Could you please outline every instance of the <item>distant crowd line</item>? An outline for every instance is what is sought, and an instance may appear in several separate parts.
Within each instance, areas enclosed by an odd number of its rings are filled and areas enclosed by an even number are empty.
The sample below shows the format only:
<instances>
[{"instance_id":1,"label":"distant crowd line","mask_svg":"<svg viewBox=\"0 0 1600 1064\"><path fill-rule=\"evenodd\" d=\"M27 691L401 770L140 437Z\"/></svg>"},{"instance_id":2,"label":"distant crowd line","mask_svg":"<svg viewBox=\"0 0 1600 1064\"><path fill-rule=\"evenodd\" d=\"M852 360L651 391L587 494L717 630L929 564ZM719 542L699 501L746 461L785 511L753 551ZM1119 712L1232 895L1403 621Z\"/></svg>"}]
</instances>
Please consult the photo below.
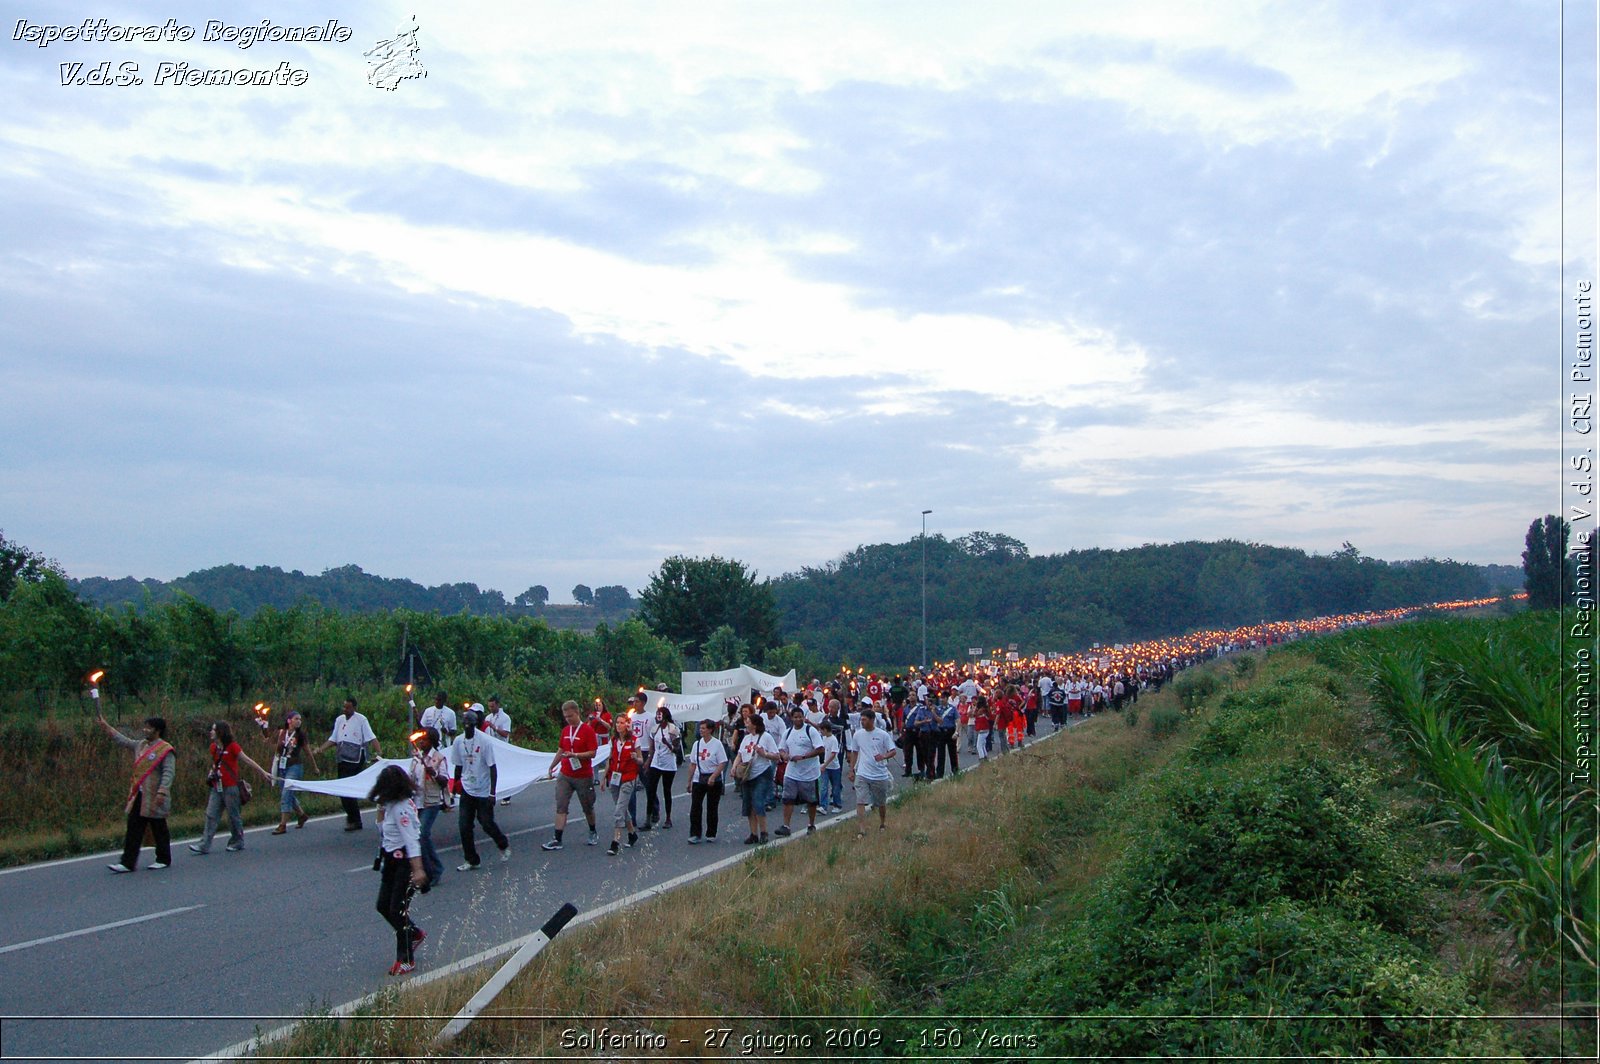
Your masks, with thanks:
<instances>
[{"instance_id":1,"label":"distant crowd line","mask_svg":"<svg viewBox=\"0 0 1600 1064\"><path fill-rule=\"evenodd\" d=\"M1057 732L1075 719L1122 709L1196 663L1237 650L1265 647L1343 628L1400 620L1417 610L1391 610L1194 633L1184 637L1096 647L1074 654L1020 657L1000 651L986 660L943 662L886 676L846 668L827 680L815 678L797 692L777 688L727 703L724 717L695 721L692 739L664 704L649 715L643 688L614 716L599 698L586 710L571 700L562 705L563 724L548 774L554 782L555 827L543 851L561 851L574 797L584 818L590 847L600 843L596 796L605 791L611 798L610 857L635 847L644 832L673 830L674 786L681 771L688 805L687 845L718 843L723 802L731 782L751 847L797 832L796 809L804 811L804 831L815 832L818 816L840 815L853 803L858 839L866 836L876 809L878 830L885 831L897 760L903 781L932 781L959 771L962 753L981 761L1026 745L1037 737L1043 719ZM457 872L478 869L477 828L510 860L510 842L495 820L499 783L494 740L510 741L512 720L496 698L465 704L460 716L438 692L409 738L409 765L384 767L366 797L378 806L380 890L376 906L395 933L394 976L411 972L425 933L410 920L412 897L441 883L446 871L432 836L438 817L454 810L464 858ZM291 709L270 741L269 769L245 753L224 720L211 726L206 826L190 852L208 855L223 817L228 819L230 853L244 849L241 805L250 795L240 767L247 766L280 791L277 836L309 819L289 781L320 771L315 754L334 751L337 778L357 776L383 754L370 723L349 697L320 747L310 739L302 714ZM134 754L123 854L111 872L133 872L147 831L154 841L156 870L173 863L168 820L176 759L161 717L146 718L141 739L127 737L98 715L104 730ZM344 797L345 831L363 830L361 803ZM1487 604L1493 599L1435 605L1447 609ZM781 823L769 831L769 816L781 806Z\"/></svg>"}]
</instances>

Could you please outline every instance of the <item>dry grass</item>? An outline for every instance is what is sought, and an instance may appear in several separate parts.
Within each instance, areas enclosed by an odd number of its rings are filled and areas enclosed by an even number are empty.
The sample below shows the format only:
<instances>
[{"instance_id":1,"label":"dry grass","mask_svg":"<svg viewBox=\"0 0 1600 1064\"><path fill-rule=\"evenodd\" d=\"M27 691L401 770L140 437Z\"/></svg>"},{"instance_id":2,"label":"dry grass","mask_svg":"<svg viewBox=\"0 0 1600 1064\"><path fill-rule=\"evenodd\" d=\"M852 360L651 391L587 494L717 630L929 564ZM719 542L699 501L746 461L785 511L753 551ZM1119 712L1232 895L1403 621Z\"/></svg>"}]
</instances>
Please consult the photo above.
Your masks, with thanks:
<instances>
[{"instance_id":1,"label":"dry grass","mask_svg":"<svg viewBox=\"0 0 1600 1064\"><path fill-rule=\"evenodd\" d=\"M807 1031L820 1052L826 1017L883 1015L907 1005L921 1013L981 974L978 949L1026 924L1046 885L1088 881L1110 856L1097 834L1099 812L1123 785L1165 760L1165 749L1148 734L1106 714L1054 740L991 761L983 770L907 793L890 807L888 831L878 832L874 813L864 840L847 824L753 855L751 859L665 896L595 922L558 939L519 976L451 1050L492 1059L572 1052L562 1041L573 1016L586 1016L580 1027L664 1033L678 1056L728 1056L754 1029ZM430 1018L315 1023L272 1053L302 1056L362 1055L423 1058L429 1038L488 975L484 969L375 1004L374 1016ZM706 1029L732 1026L729 1044L707 1049ZM789 1027L719 1018L790 1017ZM930 962L941 974L931 986L925 981ZM626 1050L606 1059L631 1059Z\"/></svg>"}]
</instances>

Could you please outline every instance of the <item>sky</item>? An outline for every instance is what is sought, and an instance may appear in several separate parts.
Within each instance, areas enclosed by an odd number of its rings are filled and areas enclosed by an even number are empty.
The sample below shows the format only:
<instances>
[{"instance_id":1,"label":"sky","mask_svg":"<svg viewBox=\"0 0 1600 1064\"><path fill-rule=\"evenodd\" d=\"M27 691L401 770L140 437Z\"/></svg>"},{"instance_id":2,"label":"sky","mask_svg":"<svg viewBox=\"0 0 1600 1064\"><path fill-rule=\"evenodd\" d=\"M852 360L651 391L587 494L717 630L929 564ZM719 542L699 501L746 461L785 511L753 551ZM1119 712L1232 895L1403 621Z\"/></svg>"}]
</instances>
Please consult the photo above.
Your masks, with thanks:
<instances>
[{"instance_id":1,"label":"sky","mask_svg":"<svg viewBox=\"0 0 1600 1064\"><path fill-rule=\"evenodd\" d=\"M623 2L66 5L0 1L0 323L0 529L77 576L170 578L225 562L317 572L344 564L429 584L468 581L513 595L538 582L562 602L576 583L641 588L667 555L721 555L771 577L920 533L1004 532L1038 553L1224 537L1328 553L1350 541L1368 556L1517 564L1529 521L1560 506L1564 286L1594 273L1593 4L1566 4L1569 68L1563 70L1558 0L1284 2ZM18 27L89 19L193 26L190 41L34 41ZM157 85L159 63L304 72L299 85ZM207 20L256 27L267 12L275 26L342 25L349 41L205 41ZM422 76L393 83L363 53L413 27ZM141 85L63 84L63 64L137 63Z\"/></svg>"}]
</instances>

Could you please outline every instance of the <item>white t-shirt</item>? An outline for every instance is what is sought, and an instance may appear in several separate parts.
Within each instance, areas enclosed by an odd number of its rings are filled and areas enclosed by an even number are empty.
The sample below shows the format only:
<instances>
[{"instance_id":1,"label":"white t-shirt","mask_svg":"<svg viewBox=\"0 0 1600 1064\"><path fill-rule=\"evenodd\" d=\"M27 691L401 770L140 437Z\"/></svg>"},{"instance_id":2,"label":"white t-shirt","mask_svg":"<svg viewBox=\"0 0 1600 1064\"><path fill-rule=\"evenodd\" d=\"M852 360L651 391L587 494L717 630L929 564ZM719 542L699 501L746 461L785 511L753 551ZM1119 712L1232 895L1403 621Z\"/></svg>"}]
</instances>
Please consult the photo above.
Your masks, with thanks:
<instances>
[{"instance_id":1,"label":"white t-shirt","mask_svg":"<svg viewBox=\"0 0 1600 1064\"><path fill-rule=\"evenodd\" d=\"M797 728L792 728L787 734L781 748L785 755L792 758L803 758L822 745L820 733L808 725ZM785 778L801 782L815 781L821 774L821 763L816 757L788 761Z\"/></svg>"},{"instance_id":2,"label":"white t-shirt","mask_svg":"<svg viewBox=\"0 0 1600 1064\"><path fill-rule=\"evenodd\" d=\"M781 744L789 729L787 720L780 714L769 716L763 712L762 717L765 728L765 734L773 737L776 743Z\"/></svg>"},{"instance_id":3,"label":"white t-shirt","mask_svg":"<svg viewBox=\"0 0 1600 1064\"><path fill-rule=\"evenodd\" d=\"M980 692L980 688L977 682L973 679L969 677L956 687L970 700L975 699Z\"/></svg>"},{"instance_id":4,"label":"white t-shirt","mask_svg":"<svg viewBox=\"0 0 1600 1064\"><path fill-rule=\"evenodd\" d=\"M431 706L424 710L419 720L419 727L434 727L441 733L441 746L456 732L456 714L447 704L446 706Z\"/></svg>"},{"instance_id":5,"label":"white t-shirt","mask_svg":"<svg viewBox=\"0 0 1600 1064\"><path fill-rule=\"evenodd\" d=\"M334 720L329 740L336 744L347 743L354 744L365 750L376 737L366 717L358 712L354 713L347 717L341 712Z\"/></svg>"},{"instance_id":6,"label":"white t-shirt","mask_svg":"<svg viewBox=\"0 0 1600 1064\"><path fill-rule=\"evenodd\" d=\"M870 731L864 728L859 729L852 734L852 747L857 753L855 772L857 778L873 780L886 780L892 778L887 760L878 760L876 755L885 754L894 755L898 750L893 736L883 728L876 727Z\"/></svg>"},{"instance_id":7,"label":"white t-shirt","mask_svg":"<svg viewBox=\"0 0 1600 1064\"><path fill-rule=\"evenodd\" d=\"M483 716L483 727L488 730L498 738L509 741L512 723L510 718L502 706L498 711Z\"/></svg>"},{"instance_id":8,"label":"white t-shirt","mask_svg":"<svg viewBox=\"0 0 1600 1064\"><path fill-rule=\"evenodd\" d=\"M754 779L772 769L775 763L771 758L776 756L779 748L771 733L764 733L758 736L753 734L747 735L741 743L739 751L739 759L750 764L748 779ZM770 756L759 758L754 756L754 751L758 747Z\"/></svg>"},{"instance_id":9,"label":"white t-shirt","mask_svg":"<svg viewBox=\"0 0 1600 1064\"><path fill-rule=\"evenodd\" d=\"M462 789L468 794L478 798L488 798L491 793L490 769L495 765L494 745L482 730L474 732L470 738L463 734L451 747L453 761L461 770Z\"/></svg>"},{"instance_id":10,"label":"white t-shirt","mask_svg":"<svg viewBox=\"0 0 1600 1064\"><path fill-rule=\"evenodd\" d=\"M380 845L385 852L391 854L402 851L407 858L421 857L419 815L413 799L402 799L381 807L380 830Z\"/></svg>"},{"instance_id":11,"label":"white t-shirt","mask_svg":"<svg viewBox=\"0 0 1600 1064\"><path fill-rule=\"evenodd\" d=\"M650 766L662 772L675 772L678 767L677 759L672 749L672 739L680 735L678 728L672 724L661 724L651 728L650 754L649 761Z\"/></svg>"},{"instance_id":12,"label":"white t-shirt","mask_svg":"<svg viewBox=\"0 0 1600 1064\"><path fill-rule=\"evenodd\" d=\"M709 782L719 774L728 761L726 749L720 740L714 737L710 740L702 739L697 740L688 755L688 759L698 774L697 779L701 782Z\"/></svg>"},{"instance_id":13,"label":"white t-shirt","mask_svg":"<svg viewBox=\"0 0 1600 1064\"><path fill-rule=\"evenodd\" d=\"M839 767L840 762L840 747L839 740L831 735L823 735L821 745L823 749L822 766L824 770Z\"/></svg>"}]
</instances>

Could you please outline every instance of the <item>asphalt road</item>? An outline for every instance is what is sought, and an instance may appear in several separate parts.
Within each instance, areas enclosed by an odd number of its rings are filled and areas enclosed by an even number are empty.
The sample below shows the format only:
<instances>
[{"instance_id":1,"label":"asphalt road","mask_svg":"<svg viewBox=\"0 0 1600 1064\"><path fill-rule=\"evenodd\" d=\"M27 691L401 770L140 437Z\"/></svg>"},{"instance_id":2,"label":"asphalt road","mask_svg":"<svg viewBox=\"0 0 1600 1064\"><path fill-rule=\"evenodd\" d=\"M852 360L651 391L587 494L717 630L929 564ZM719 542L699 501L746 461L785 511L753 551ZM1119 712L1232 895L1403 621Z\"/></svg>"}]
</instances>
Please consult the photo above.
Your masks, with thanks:
<instances>
[{"instance_id":1,"label":"asphalt road","mask_svg":"<svg viewBox=\"0 0 1600 1064\"><path fill-rule=\"evenodd\" d=\"M346 833L339 814L276 837L265 828L247 831L244 851L225 853L225 828L206 857L189 853L186 839L174 841L174 865L167 870L149 870L153 851L145 849L135 875L112 875L105 866L119 857L111 853L0 872L0 1059L123 1060L139 1057L187 1061L299 1018L307 1009L342 1004L381 987L393 958L393 933L374 909L379 879L370 869L378 838L369 808L364 832ZM674 794L674 829L642 834L638 847L608 858L611 799L597 800L602 844L589 848L575 801L562 852L543 852L553 813L551 788L541 783L497 810L497 821L511 838L511 858L503 864L493 844L477 834L482 867L464 874L453 867L462 860L454 816L441 817L433 833L448 871L438 886L413 901L413 918L429 935L417 956L421 973L534 932L566 900L584 912L741 852L746 831L732 791L724 798L721 837L716 845L687 846L688 798Z\"/></svg>"},{"instance_id":2,"label":"asphalt road","mask_svg":"<svg viewBox=\"0 0 1600 1064\"><path fill-rule=\"evenodd\" d=\"M135 875L113 875L106 868L119 855L110 853L0 871L0 1060L185 1060L205 1056L300 1018L309 1010L346 1004L384 986L393 956L393 932L374 909L379 879L370 867L378 845L373 811L368 808L362 833L344 832L342 815L320 818L278 837L264 827L247 831L244 851L225 852L225 827L206 857L188 852L189 838L174 841L174 865L151 871L152 850L144 849ZM688 797L674 793L674 830L644 833L637 848L607 857L612 804L608 796L597 800L601 845L589 847L575 802L562 852L545 852L553 810L550 785L540 783L497 810L497 821L511 838L511 859L503 864L492 843L478 835L483 865L474 872L455 871L462 855L453 814L441 817L433 833L447 870L440 884L413 902L413 918L429 936L417 955L420 974L531 934L567 900L582 913L638 893L701 867L756 849L741 844L747 830L731 787L723 800L718 844L687 846ZM772 827L781 822L781 808L768 817ZM819 817L820 825L851 817Z\"/></svg>"}]
</instances>

